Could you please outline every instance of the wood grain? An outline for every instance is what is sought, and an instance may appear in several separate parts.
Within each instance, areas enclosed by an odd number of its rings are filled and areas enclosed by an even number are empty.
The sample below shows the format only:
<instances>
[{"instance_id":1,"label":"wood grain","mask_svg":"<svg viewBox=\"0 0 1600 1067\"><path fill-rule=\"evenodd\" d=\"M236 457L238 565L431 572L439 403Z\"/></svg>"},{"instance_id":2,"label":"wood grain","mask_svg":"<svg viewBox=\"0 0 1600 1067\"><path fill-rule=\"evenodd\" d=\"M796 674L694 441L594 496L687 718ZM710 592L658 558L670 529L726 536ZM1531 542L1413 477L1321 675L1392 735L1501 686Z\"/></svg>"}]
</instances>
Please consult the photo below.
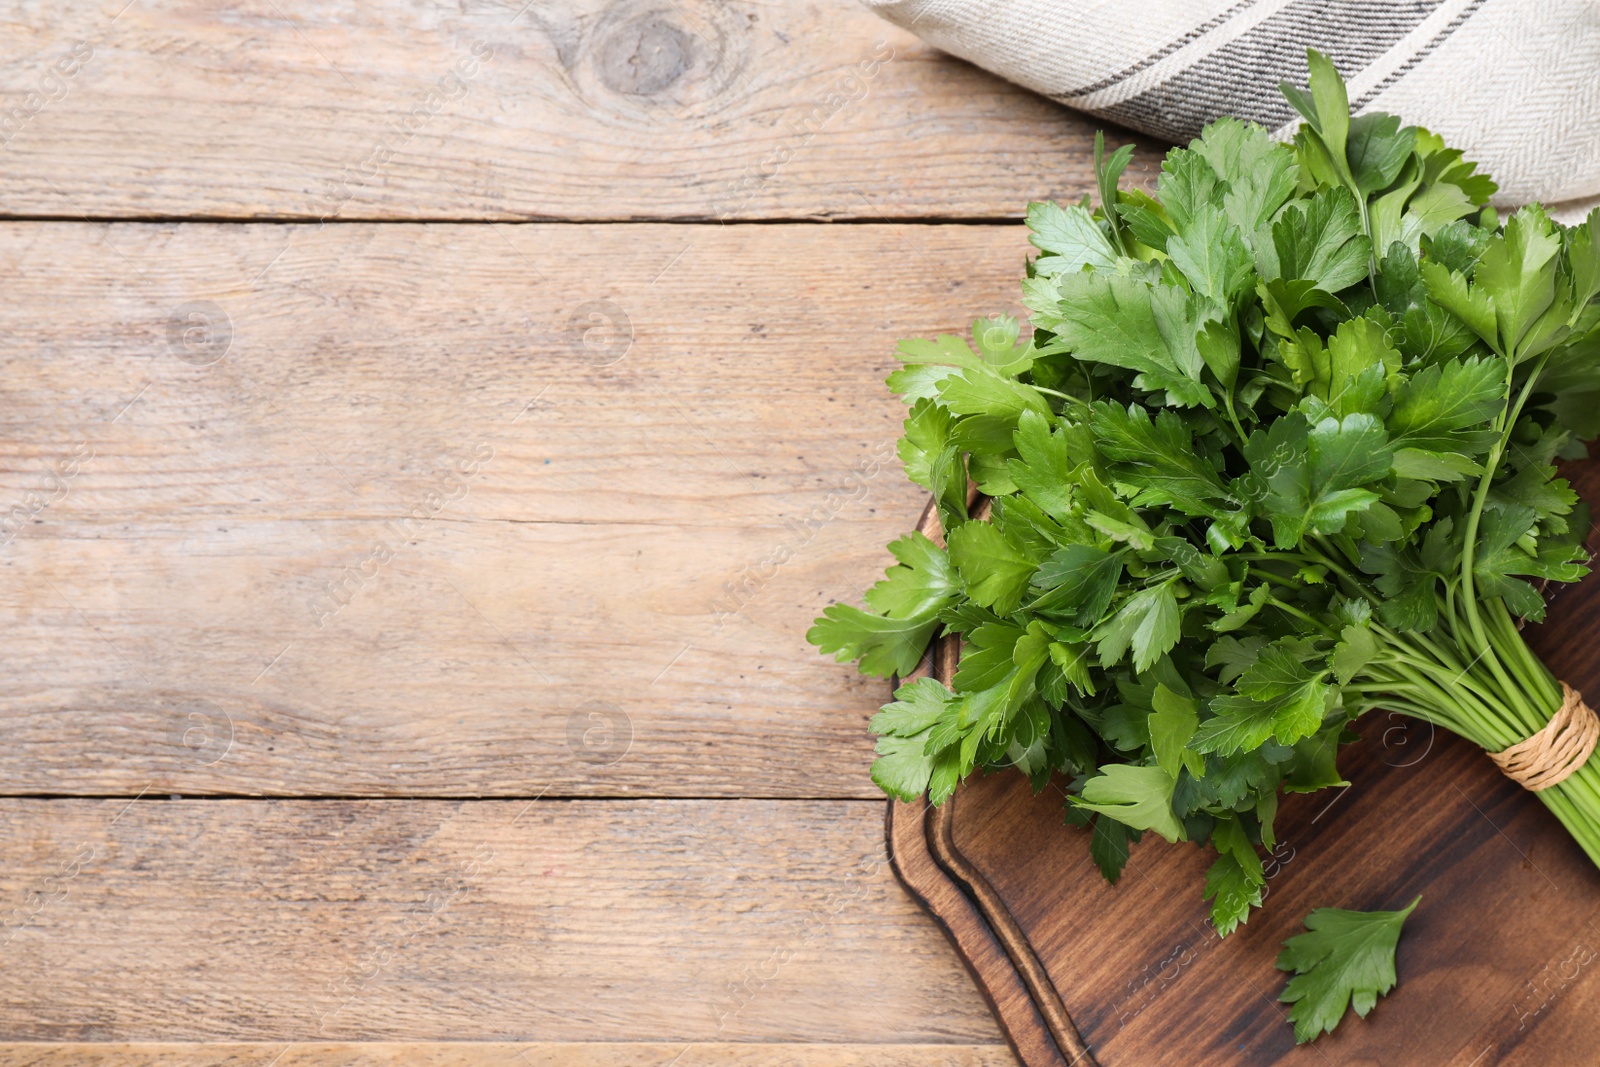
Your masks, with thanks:
<instances>
[{"instance_id":1,"label":"wood grain","mask_svg":"<svg viewBox=\"0 0 1600 1067\"><path fill-rule=\"evenodd\" d=\"M955 957L885 869L877 800L554 800L558 797L873 797L865 722L886 688L815 656L802 634L824 604L858 597L920 501L888 454L901 410L880 386L896 338L950 330L1014 304L1025 242L1017 227L901 225L927 219L1016 219L1031 198L1077 199L1092 188L1086 121L929 48L847 0L795 3L634 0L337 6L263 0L72 0L0 12L0 213L36 221L0 226L0 612L10 684L0 702L0 911L0 1063L281 1067L534 1063L578 1067L997 1067L1014 1061ZM845 220L851 227L590 225L637 220ZM543 796L534 802L329 798ZM1143 143L1131 177L1148 183L1159 151ZM264 802L226 794L325 798Z\"/></svg>"},{"instance_id":2,"label":"wood grain","mask_svg":"<svg viewBox=\"0 0 1600 1067\"><path fill-rule=\"evenodd\" d=\"M904 409L881 385L897 337L964 329L969 313L1013 309L1024 241L1020 227L852 227L112 225L11 223L0 227L0 267L12 281L0 322L0 517L0 627L9 636L0 789L10 793L370 795L622 795L874 796L866 722L887 687L816 655L803 634L826 603L857 598L889 562L881 546L904 530L922 502L889 453ZM189 347L170 337L175 309L209 301L212 332L184 320Z\"/></svg>"},{"instance_id":3,"label":"wood grain","mask_svg":"<svg viewBox=\"0 0 1600 1067\"><path fill-rule=\"evenodd\" d=\"M446 801L28 800L0 800L0 895L8 914L0 976L0 1037L16 1042L271 1041L755 1042L973 1046L998 1042L993 1022L941 935L894 883L884 852L881 803L852 801Z\"/></svg>"},{"instance_id":4,"label":"wood grain","mask_svg":"<svg viewBox=\"0 0 1600 1067\"><path fill-rule=\"evenodd\" d=\"M253 1044L232 1042L199 1044L0 1044L0 1067L475 1067L488 1063L517 1067L742 1067L1014 1067L1015 1060L1003 1045L863 1045L696 1042L690 1045L646 1042L571 1044L516 1042L377 1042L353 1044Z\"/></svg>"},{"instance_id":5,"label":"wood grain","mask_svg":"<svg viewBox=\"0 0 1600 1067\"><path fill-rule=\"evenodd\" d=\"M413 0L354 9L321 1L288 5L266 0L71 0L46 7L21 5L0 16L0 87L15 110L0 118L0 202L8 214L61 217L392 219L662 219L1018 217L1030 198L1078 198L1093 188L1089 121L940 53L848 0L721 3L715 0L582 0L552 6L503 0L447 6ZM1148 180L1160 157L1156 148L1142 152L1132 176Z\"/></svg>"}]
</instances>

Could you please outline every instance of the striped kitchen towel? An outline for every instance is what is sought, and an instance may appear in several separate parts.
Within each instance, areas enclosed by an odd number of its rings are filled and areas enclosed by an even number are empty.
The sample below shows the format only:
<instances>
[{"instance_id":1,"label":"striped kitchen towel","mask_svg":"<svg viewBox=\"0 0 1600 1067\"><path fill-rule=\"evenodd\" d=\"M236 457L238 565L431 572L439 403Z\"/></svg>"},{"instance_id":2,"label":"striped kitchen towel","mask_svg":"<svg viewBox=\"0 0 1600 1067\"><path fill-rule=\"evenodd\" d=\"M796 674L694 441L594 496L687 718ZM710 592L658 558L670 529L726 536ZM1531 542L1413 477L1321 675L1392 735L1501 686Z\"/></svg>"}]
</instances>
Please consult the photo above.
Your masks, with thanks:
<instances>
[{"instance_id":1,"label":"striped kitchen towel","mask_svg":"<svg viewBox=\"0 0 1600 1067\"><path fill-rule=\"evenodd\" d=\"M938 47L1076 109L1175 142L1187 142L1210 120L1226 114L1251 119L1287 139L1299 119L1276 89L1281 79L1305 85L1307 47L1327 53L1348 82L1353 110L1389 112L1440 134L1500 181L1496 202L1505 206L1537 199L1551 205L1600 197L1600 0L1066 0L866 0L869 6Z\"/></svg>"}]
</instances>

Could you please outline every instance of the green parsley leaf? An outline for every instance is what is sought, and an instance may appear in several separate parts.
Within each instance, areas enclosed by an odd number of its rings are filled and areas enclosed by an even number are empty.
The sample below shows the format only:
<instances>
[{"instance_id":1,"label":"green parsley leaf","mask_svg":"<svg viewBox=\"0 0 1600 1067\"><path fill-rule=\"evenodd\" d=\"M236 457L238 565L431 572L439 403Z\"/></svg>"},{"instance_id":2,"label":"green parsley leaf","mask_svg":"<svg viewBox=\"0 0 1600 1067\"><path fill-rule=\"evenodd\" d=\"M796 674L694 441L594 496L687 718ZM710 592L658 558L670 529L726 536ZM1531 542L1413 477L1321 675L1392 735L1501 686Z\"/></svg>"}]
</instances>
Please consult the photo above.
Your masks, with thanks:
<instances>
[{"instance_id":1,"label":"green parsley leaf","mask_svg":"<svg viewBox=\"0 0 1600 1067\"><path fill-rule=\"evenodd\" d=\"M1364 234L1354 197L1344 188L1336 188L1316 193L1304 202L1292 202L1272 226L1272 243L1258 249L1261 274L1268 279L1280 278L1311 281L1324 292L1337 293L1366 277L1371 249L1370 239Z\"/></svg>"},{"instance_id":2,"label":"green parsley leaf","mask_svg":"<svg viewBox=\"0 0 1600 1067\"><path fill-rule=\"evenodd\" d=\"M1265 877L1263 864L1236 819L1218 820L1212 832L1212 841L1219 855L1206 874L1204 898L1212 900L1211 920L1219 935L1225 937L1247 920L1250 908L1261 906Z\"/></svg>"},{"instance_id":3,"label":"green parsley leaf","mask_svg":"<svg viewBox=\"0 0 1600 1067\"><path fill-rule=\"evenodd\" d=\"M871 720L871 729L880 736L877 746L878 758L874 761L871 772L872 780L887 794L908 802L920 797L927 789L937 758L924 753L926 742L935 725L955 711L951 692L934 679L924 678L900 687L895 692L895 701L883 707Z\"/></svg>"},{"instance_id":4,"label":"green parsley leaf","mask_svg":"<svg viewBox=\"0 0 1600 1067\"><path fill-rule=\"evenodd\" d=\"M1194 291L1219 302L1228 302L1243 292L1252 280L1254 262L1236 225L1213 205L1204 205L1196 213L1186 228L1167 242L1167 251L1174 265L1186 276Z\"/></svg>"},{"instance_id":5,"label":"green parsley leaf","mask_svg":"<svg viewBox=\"0 0 1600 1067\"><path fill-rule=\"evenodd\" d=\"M1383 426L1374 416L1358 413L1339 418L1327 417L1312 427L1296 414L1277 419L1267 432L1254 434L1243 450L1252 467L1245 490L1272 524L1277 547L1292 547L1307 533L1326 534L1340 532L1351 513L1360 512L1379 499L1379 493L1361 486L1385 477L1393 467L1393 456Z\"/></svg>"},{"instance_id":6,"label":"green parsley leaf","mask_svg":"<svg viewBox=\"0 0 1600 1067\"><path fill-rule=\"evenodd\" d=\"M990 523L969 522L954 530L949 538L951 558L959 570L969 596L974 603L1006 615L1017 608L1038 564Z\"/></svg>"},{"instance_id":7,"label":"green parsley leaf","mask_svg":"<svg viewBox=\"0 0 1600 1067\"><path fill-rule=\"evenodd\" d=\"M1055 331L1061 344L1081 360L1121 367L1138 372L1133 385L1149 392L1165 391L1171 403L1178 406L1211 405L1215 400L1200 379L1204 363L1194 343L1195 328L1188 319L1185 293L1177 287L1150 283L1130 276L1083 273L1055 279L1059 298L1053 305L1035 306L1035 323Z\"/></svg>"},{"instance_id":8,"label":"green parsley leaf","mask_svg":"<svg viewBox=\"0 0 1600 1067\"><path fill-rule=\"evenodd\" d=\"M844 605L830 605L806 636L825 653L834 653L839 660L859 659L862 672L882 676L910 673L917 665L939 624L939 613L954 602L960 589L945 552L918 531L891 543L890 551L901 564L886 571L886 577L865 594L875 613Z\"/></svg>"},{"instance_id":9,"label":"green parsley leaf","mask_svg":"<svg viewBox=\"0 0 1600 1067\"><path fill-rule=\"evenodd\" d=\"M1171 582L1157 586L1141 589L1126 600L1114 615L1096 628L1093 635L1102 666L1107 667L1121 660L1131 644L1135 671L1144 671L1176 644L1180 631L1179 611Z\"/></svg>"},{"instance_id":10,"label":"green parsley leaf","mask_svg":"<svg viewBox=\"0 0 1600 1067\"><path fill-rule=\"evenodd\" d=\"M1122 554L1088 544L1071 544L1057 550L1039 566L1030 582L1040 594L1030 606L1030 610L1066 617L1079 627L1091 627L1102 618L1109 605L1122 572Z\"/></svg>"},{"instance_id":11,"label":"green parsley leaf","mask_svg":"<svg viewBox=\"0 0 1600 1067\"><path fill-rule=\"evenodd\" d=\"M1230 496L1213 467L1195 451L1192 436L1174 412L1162 410L1153 419L1145 409L1131 405L1127 408L1104 402L1095 404L1090 422L1096 447L1102 457L1111 462L1115 479L1137 490L1130 503L1136 507L1158 504L1168 504L1189 515L1217 516Z\"/></svg>"},{"instance_id":12,"label":"green parsley leaf","mask_svg":"<svg viewBox=\"0 0 1600 1067\"><path fill-rule=\"evenodd\" d=\"M1193 776L1202 777L1204 773L1204 761L1200 754L1185 747L1198 728L1198 703L1191 697L1175 692L1164 684L1158 683L1153 696L1154 709L1148 721L1151 748L1161 769L1176 780L1180 767L1186 767Z\"/></svg>"},{"instance_id":13,"label":"green parsley leaf","mask_svg":"<svg viewBox=\"0 0 1600 1067\"><path fill-rule=\"evenodd\" d=\"M1099 816L1094 818L1089 848L1090 856L1108 883L1116 884L1129 858L1129 843L1140 836L1140 832L1131 829L1115 819L1107 816Z\"/></svg>"},{"instance_id":14,"label":"green parsley leaf","mask_svg":"<svg viewBox=\"0 0 1600 1067\"><path fill-rule=\"evenodd\" d=\"M1084 785L1081 796L1073 801L1078 807L1110 817L1135 830L1151 830L1174 842L1184 839L1184 831L1172 809L1173 778L1160 768L1122 764L1110 764L1102 767L1101 774L1088 780Z\"/></svg>"},{"instance_id":15,"label":"green parsley leaf","mask_svg":"<svg viewBox=\"0 0 1600 1067\"><path fill-rule=\"evenodd\" d=\"M1049 254L1039 258L1034 266L1040 274L1076 273L1086 266L1109 271L1115 267L1118 255L1108 238L1086 209L1079 205L1061 205L1047 201L1030 203L1027 207L1026 218L1032 233L1030 240L1036 247Z\"/></svg>"},{"instance_id":16,"label":"green parsley leaf","mask_svg":"<svg viewBox=\"0 0 1600 1067\"><path fill-rule=\"evenodd\" d=\"M1307 1042L1337 1026L1348 1007L1353 1007L1358 1016L1365 1018L1376 1004L1377 998L1393 989L1397 981L1394 955L1403 924L1421 900L1420 895L1402 910L1365 912L1320 907L1305 918L1306 933L1287 939L1275 965L1281 970L1295 972L1279 1000L1293 1005L1289 1013L1298 1043Z\"/></svg>"}]
</instances>

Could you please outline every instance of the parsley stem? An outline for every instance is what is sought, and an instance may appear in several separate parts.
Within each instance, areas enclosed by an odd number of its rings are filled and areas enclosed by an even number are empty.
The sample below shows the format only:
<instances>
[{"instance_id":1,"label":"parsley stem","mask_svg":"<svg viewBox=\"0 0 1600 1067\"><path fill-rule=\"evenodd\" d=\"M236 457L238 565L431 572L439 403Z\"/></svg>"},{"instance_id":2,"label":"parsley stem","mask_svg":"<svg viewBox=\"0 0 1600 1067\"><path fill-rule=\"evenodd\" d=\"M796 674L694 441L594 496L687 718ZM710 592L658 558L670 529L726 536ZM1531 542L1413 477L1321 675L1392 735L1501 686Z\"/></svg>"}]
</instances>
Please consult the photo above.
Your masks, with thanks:
<instances>
[{"instance_id":1,"label":"parsley stem","mask_svg":"<svg viewBox=\"0 0 1600 1067\"><path fill-rule=\"evenodd\" d=\"M1375 633L1393 645L1419 648L1448 668L1456 670L1463 670L1458 660L1449 652L1447 647L1437 645L1420 631L1408 631L1403 634L1392 630L1375 621L1371 626Z\"/></svg>"},{"instance_id":2,"label":"parsley stem","mask_svg":"<svg viewBox=\"0 0 1600 1067\"><path fill-rule=\"evenodd\" d=\"M1452 729L1483 745L1481 738L1494 732L1492 724L1498 720L1493 710L1496 703L1492 694L1482 693L1476 686L1466 682L1467 675L1452 677L1450 671L1422 660L1396 657L1387 664L1395 673L1424 689L1432 698L1439 718ZM1457 691L1445 687L1455 687Z\"/></svg>"},{"instance_id":3,"label":"parsley stem","mask_svg":"<svg viewBox=\"0 0 1600 1067\"><path fill-rule=\"evenodd\" d=\"M1503 602L1496 602L1490 609L1491 621L1499 632L1500 646L1514 670L1522 680L1528 693L1543 710L1536 706L1534 719L1527 724L1530 733L1544 726L1560 706L1562 695L1553 675L1531 652Z\"/></svg>"},{"instance_id":4,"label":"parsley stem","mask_svg":"<svg viewBox=\"0 0 1600 1067\"><path fill-rule=\"evenodd\" d=\"M1382 304L1376 285L1376 276L1378 272L1378 260L1379 250L1373 240L1367 199L1360 189L1351 181L1346 184L1355 199L1358 210L1358 214L1363 233L1367 236L1369 243L1369 258L1367 279L1375 302Z\"/></svg>"},{"instance_id":5,"label":"parsley stem","mask_svg":"<svg viewBox=\"0 0 1600 1067\"><path fill-rule=\"evenodd\" d=\"M1232 389L1228 388L1224 392L1223 397L1228 416L1237 437L1238 445L1242 454L1244 445L1248 438L1237 417L1233 400Z\"/></svg>"},{"instance_id":6,"label":"parsley stem","mask_svg":"<svg viewBox=\"0 0 1600 1067\"><path fill-rule=\"evenodd\" d=\"M1507 698L1507 705L1523 713L1524 719L1538 714L1529 704L1522 690L1511 680L1488 635L1476 594L1474 568L1479 526L1490 488L1520 413L1542 372L1549 353L1543 354L1527 377L1520 393L1512 403L1516 360L1514 347L1508 345L1506 391L1507 406L1502 409L1495 428L1500 436L1488 455L1464 528L1461 567L1461 585L1468 626L1490 670L1497 678Z\"/></svg>"},{"instance_id":7,"label":"parsley stem","mask_svg":"<svg viewBox=\"0 0 1600 1067\"><path fill-rule=\"evenodd\" d=\"M1088 409L1090 405L1088 401L1057 390L1030 383L1029 387L1038 392L1065 400L1084 409Z\"/></svg>"},{"instance_id":8,"label":"parsley stem","mask_svg":"<svg viewBox=\"0 0 1600 1067\"><path fill-rule=\"evenodd\" d=\"M1376 594L1365 581L1358 578L1343 565L1332 557L1332 551L1321 551L1312 553L1312 558L1331 569L1341 577L1360 588L1369 599L1376 600ZM1325 547L1332 548L1328 541L1319 535L1313 535L1309 540L1320 548Z\"/></svg>"},{"instance_id":9,"label":"parsley stem","mask_svg":"<svg viewBox=\"0 0 1600 1067\"><path fill-rule=\"evenodd\" d=\"M1269 596L1266 602L1293 616L1298 618L1322 632L1325 636L1332 637L1336 636L1334 631L1319 620L1301 610L1274 597Z\"/></svg>"}]
</instances>

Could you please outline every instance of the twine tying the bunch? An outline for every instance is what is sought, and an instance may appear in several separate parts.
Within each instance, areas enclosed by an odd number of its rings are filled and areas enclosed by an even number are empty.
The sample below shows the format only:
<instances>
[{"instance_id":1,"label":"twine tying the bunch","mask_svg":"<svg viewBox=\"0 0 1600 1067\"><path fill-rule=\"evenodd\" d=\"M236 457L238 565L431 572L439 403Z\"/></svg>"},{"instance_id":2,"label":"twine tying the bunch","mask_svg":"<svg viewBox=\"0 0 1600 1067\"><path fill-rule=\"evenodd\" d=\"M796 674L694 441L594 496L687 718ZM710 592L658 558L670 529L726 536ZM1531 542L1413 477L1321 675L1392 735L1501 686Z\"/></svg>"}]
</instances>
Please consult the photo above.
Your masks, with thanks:
<instances>
[{"instance_id":1,"label":"twine tying the bunch","mask_svg":"<svg viewBox=\"0 0 1600 1067\"><path fill-rule=\"evenodd\" d=\"M1563 703L1546 726L1531 736L1501 751L1488 753L1505 775L1531 791L1541 791L1557 784L1576 772L1586 761L1600 739L1600 720L1583 700L1581 694L1562 682Z\"/></svg>"}]
</instances>

